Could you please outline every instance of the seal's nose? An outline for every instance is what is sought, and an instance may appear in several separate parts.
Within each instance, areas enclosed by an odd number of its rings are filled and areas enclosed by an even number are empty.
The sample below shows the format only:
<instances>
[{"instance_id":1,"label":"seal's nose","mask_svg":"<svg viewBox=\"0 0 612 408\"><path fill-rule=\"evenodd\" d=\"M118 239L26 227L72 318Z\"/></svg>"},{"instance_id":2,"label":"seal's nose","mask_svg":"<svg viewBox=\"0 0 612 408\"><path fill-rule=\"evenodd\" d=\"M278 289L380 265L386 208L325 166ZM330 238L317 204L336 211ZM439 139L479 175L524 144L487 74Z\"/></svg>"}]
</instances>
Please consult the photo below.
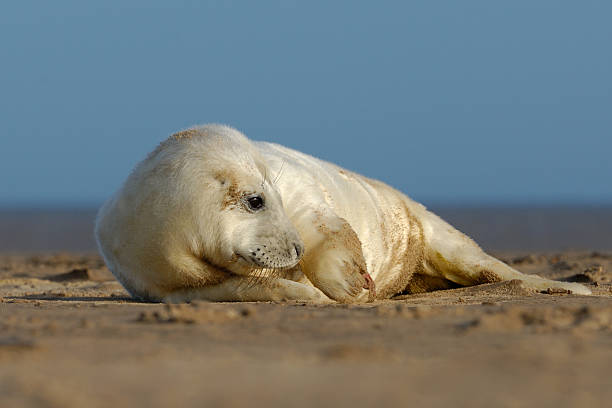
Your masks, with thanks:
<instances>
[{"instance_id":1,"label":"seal's nose","mask_svg":"<svg viewBox=\"0 0 612 408\"><path fill-rule=\"evenodd\" d=\"M303 257L304 250L303 245L299 243L294 243L294 247L297 258L297 259L301 259L302 255Z\"/></svg>"}]
</instances>

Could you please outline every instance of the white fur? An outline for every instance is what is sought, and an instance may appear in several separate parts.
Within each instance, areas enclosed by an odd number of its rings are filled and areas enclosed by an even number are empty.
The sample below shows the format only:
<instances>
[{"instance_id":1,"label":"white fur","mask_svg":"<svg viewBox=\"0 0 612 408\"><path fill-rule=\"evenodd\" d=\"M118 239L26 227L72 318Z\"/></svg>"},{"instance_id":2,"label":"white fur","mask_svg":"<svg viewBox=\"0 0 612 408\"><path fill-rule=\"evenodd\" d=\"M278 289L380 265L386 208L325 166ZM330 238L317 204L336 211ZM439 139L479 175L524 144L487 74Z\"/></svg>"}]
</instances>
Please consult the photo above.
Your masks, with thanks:
<instances>
[{"instance_id":1,"label":"white fur","mask_svg":"<svg viewBox=\"0 0 612 408\"><path fill-rule=\"evenodd\" d=\"M368 273L382 290L409 278L404 255L411 252L417 236L421 237L424 255L417 268L419 273L444 278L461 285L479 284L485 270L502 280L519 279L535 289L564 288L580 294L591 293L579 284L558 282L522 274L483 252L474 242L417 203L390 187L315 158L275 144L250 141L236 130L221 125L208 125L191 129L170 138L136 166L121 189L101 208L96 225L96 238L107 265L129 292L137 298L178 302L194 299L223 300L270 300L353 301L373 294L363 290ZM266 204L264 211L252 212L245 210L243 194L263 194ZM282 278L253 278L261 266L273 270ZM265 253L266 260L254 261L252 253ZM302 246L306 253L297 266ZM414 220L423 228L416 232Z\"/></svg>"}]
</instances>

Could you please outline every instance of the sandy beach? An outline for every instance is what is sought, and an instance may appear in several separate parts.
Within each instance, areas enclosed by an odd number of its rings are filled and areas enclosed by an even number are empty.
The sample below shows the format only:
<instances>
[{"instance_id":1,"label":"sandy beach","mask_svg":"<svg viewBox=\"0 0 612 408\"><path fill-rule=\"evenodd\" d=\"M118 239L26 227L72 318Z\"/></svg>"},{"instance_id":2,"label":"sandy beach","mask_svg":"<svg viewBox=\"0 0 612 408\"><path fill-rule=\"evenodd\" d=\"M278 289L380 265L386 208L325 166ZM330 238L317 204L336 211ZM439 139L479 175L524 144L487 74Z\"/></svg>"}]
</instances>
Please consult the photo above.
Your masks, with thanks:
<instances>
[{"instance_id":1,"label":"sandy beach","mask_svg":"<svg viewBox=\"0 0 612 408\"><path fill-rule=\"evenodd\" d=\"M371 304L318 306L302 303L194 303L183 306L132 302L95 253L21 253L0 255L0 406L41 407L164 406L237 406L270 404L296 407L390 405L482 407L524 407L609 406L612 396L610 369L612 350L612 252L525 253L513 251L494 254L523 272L586 283L595 295L581 296L565 293L535 293L515 281L409 296Z\"/></svg>"},{"instance_id":2,"label":"sandy beach","mask_svg":"<svg viewBox=\"0 0 612 408\"><path fill-rule=\"evenodd\" d=\"M612 17L612 2L467 1L405 2L91 1L2 1L0 17L0 408L285 408L436 407L445 408L612 408ZM356 304L293 302L205 302L170 304L137 301L130 296L105 265L99 247L123 281L143 298L189 300L197 285L220 285L208 292L213 299L307 298L299 285L278 283L246 293L225 292L258 284L227 273L286 274L298 265L330 296L362 290L362 275L372 298L402 292L392 299ZM498 282L504 276L518 276L483 257L467 242L417 203L469 237L485 251L525 274L584 285L592 291L531 289L518 280ZM412 295L397 276L422 267L459 282L497 282Z\"/></svg>"}]
</instances>

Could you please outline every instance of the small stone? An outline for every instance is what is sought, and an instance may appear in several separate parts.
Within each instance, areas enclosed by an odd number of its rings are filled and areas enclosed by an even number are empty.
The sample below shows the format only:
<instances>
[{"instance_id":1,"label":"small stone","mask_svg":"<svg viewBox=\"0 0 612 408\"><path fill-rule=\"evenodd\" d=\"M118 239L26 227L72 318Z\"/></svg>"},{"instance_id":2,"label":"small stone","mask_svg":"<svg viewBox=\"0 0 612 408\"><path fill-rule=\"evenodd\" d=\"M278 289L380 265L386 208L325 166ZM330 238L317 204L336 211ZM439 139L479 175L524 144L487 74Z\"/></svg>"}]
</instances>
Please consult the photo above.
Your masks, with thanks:
<instances>
[{"instance_id":1,"label":"small stone","mask_svg":"<svg viewBox=\"0 0 612 408\"><path fill-rule=\"evenodd\" d=\"M560 294L570 294L574 293L570 290L561 288L549 288L539 293L551 295Z\"/></svg>"}]
</instances>

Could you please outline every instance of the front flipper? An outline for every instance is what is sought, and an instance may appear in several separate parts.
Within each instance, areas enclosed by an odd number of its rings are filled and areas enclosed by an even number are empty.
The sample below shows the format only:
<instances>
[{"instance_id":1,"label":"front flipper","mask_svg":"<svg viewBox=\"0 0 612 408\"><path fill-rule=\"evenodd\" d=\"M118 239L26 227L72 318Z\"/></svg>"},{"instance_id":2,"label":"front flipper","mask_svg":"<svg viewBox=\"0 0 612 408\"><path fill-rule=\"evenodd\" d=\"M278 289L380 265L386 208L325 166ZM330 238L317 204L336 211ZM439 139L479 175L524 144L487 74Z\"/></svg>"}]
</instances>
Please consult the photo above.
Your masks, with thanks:
<instances>
[{"instance_id":1,"label":"front flipper","mask_svg":"<svg viewBox=\"0 0 612 408\"><path fill-rule=\"evenodd\" d=\"M375 295L374 281L368 273L359 238L347 221L328 210L320 210L302 214L294 222L305 244L306 249L302 264L302 271L314 286L318 288L329 297L337 301L346 303L355 301L365 288L369 291L369 298L373 299Z\"/></svg>"},{"instance_id":2,"label":"front flipper","mask_svg":"<svg viewBox=\"0 0 612 408\"><path fill-rule=\"evenodd\" d=\"M175 290L165 295L162 300L166 303L182 303L194 300L225 301L231 302L236 301L308 301L318 303L325 303L330 301L321 291L314 287L286 279L274 278L260 279L255 281L249 276L235 276L215 285Z\"/></svg>"}]
</instances>

